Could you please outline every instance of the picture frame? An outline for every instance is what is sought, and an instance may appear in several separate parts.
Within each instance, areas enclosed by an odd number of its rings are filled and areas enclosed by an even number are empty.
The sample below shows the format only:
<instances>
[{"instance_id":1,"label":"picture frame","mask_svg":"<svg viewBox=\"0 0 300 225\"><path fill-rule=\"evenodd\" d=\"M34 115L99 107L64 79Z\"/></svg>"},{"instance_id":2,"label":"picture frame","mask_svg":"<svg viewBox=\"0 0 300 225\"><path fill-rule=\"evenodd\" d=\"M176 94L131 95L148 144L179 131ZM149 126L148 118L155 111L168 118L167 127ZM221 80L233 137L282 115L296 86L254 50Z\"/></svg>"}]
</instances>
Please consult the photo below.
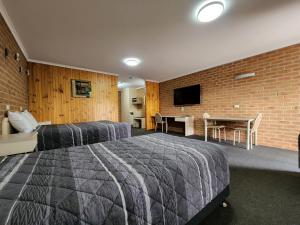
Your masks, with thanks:
<instances>
[{"instance_id":1,"label":"picture frame","mask_svg":"<svg viewBox=\"0 0 300 225\"><path fill-rule=\"evenodd\" d=\"M90 98L92 95L92 90L91 81L79 80L72 79L71 82L72 93L72 97L81 98Z\"/></svg>"}]
</instances>

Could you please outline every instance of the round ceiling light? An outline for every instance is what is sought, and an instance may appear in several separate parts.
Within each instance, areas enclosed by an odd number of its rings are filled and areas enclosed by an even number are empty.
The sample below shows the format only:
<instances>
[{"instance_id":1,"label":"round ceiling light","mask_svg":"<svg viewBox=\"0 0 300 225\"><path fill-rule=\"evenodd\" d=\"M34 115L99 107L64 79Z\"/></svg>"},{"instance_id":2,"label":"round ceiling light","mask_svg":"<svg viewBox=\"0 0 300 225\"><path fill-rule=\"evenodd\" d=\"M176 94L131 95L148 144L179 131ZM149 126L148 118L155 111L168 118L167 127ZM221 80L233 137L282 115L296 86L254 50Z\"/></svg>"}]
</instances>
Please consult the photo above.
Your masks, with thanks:
<instances>
[{"instance_id":1,"label":"round ceiling light","mask_svg":"<svg viewBox=\"0 0 300 225\"><path fill-rule=\"evenodd\" d=\"M141 60L137 58L127 58L122 61L128 66L133 67L134 67L140 64L141 62Z\"/></svg>"},{"instance_id":2,"label":"round ceiling light","mask_svg":"<svg viewBox=\"0 0 300 225\"><path fill-rule=\"evenodd\" d=\"M214 20L221 16L224 10L224 5L222 1L210 1L203 5L200 9L197 16L198 21L203 22L209 22Z\"/></svg>"}]
</instances>

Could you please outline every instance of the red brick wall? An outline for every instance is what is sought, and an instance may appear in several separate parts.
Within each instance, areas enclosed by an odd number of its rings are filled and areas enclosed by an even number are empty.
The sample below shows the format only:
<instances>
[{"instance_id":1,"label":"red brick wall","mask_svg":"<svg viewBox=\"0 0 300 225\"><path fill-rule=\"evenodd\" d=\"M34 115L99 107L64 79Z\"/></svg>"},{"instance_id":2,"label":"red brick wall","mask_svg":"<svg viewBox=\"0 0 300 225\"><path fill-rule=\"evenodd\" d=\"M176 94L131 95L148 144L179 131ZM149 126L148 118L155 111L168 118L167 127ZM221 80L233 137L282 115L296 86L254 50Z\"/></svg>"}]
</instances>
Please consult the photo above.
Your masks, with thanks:
<instances>
[{"instance_id":1,"label":"red brick wall","mask_svg":"<svg viewBox=\"0 0 300 225\"><path fill-rule=\"evenodd\" d=\"M20 107L27 108L28 104L27 76L26 73L27 66L27 62L22 52L5 22L1 14L0 15L0 122L1 124L5 111L6 105L10 105L12 110L19 110ZM21 59L18 63L14 58L15 53L20 53ZM9 56L5 60L4 54L4 50L5 46L9 51ZM19 73L19 68L21 65L23 69L23 73ZM2 126L0 126L0 135L1 131Z\"/></svg>"},{"instance_id":2,"label":"red brick wall","mask_svg":"<svg viewBox=\"0 0 300 225\"><path fill-rule=\"evenodd\" d=\"M202 115L205 111L214 116L255 117L258 112L263 113L263 119L258 134L259 144L267 146L276 147L293 150L297 150L297 136L300 131L300 44L292 46L227 64L160 83L160 111L164 114L172 114L176 115L187 114L195 116L195 126L196 134L203 135L204 131ZM201 105L186 106L183 113L180 107L173 106L173 89L180 87L201 83ZM237 80L234 79L237 75L250 72L256 72L256 77ZM241 108L237 109L232 108L234 104L239 104ZM228 136L232 139L232 131L228 128Z\"/></svg>"}]
</instances>

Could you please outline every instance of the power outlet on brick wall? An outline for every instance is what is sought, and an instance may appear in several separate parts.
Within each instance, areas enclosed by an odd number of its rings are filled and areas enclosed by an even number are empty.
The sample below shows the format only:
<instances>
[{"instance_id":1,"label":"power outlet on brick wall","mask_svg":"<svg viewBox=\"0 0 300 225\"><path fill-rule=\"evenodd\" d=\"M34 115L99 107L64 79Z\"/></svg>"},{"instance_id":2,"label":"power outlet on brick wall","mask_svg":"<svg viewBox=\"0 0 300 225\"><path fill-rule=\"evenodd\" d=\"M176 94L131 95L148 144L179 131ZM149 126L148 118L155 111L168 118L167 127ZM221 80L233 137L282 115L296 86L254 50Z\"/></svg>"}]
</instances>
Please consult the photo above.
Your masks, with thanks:
<instances>
[{"instance_id":1,"label":"power outlet on brick wall","mask_svg":"<svg viewBox=\"0 0 300 225\"><path fill-rule=\"evenodd\" d=\"M181 107L181 112L184 112L185 110L185 108L183 107Z\"/></svg>"},{"instance_id":2,"label":"power outlet on brick wall","mask_svg":"<svg viewBox=\"0 0 300 225\"><path fill-rule=\"evenodd\" d=\"M5 110L8 111L10 110L10 105L6 105L6 106Z\"/></svg>"}]
</instances>

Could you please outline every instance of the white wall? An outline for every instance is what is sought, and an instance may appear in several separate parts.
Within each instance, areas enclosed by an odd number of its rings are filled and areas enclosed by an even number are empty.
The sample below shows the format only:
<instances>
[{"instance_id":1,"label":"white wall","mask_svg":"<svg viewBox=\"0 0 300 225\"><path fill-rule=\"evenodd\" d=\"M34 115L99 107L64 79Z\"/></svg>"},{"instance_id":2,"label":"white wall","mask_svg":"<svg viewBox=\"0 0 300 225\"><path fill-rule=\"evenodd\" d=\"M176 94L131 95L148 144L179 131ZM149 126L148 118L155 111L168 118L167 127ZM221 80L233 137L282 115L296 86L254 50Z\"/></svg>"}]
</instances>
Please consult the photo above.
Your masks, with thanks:
<instances>
[{"instance_id":1,"label":"white wall","mask_svg":"<svg viewBox=\"0 0 300 225\"><path fill-rule=\"evenodd\" d=\"M132 98L139 97L145 98L145 88L138 88L140 89L132 88L123 88L121 92L121 121L124 122L133 123L133 117L138 116L142 116L142 118L145 114L145 104L141 105L134 105L131 103L132 99ZM130 111L134 113L134 115L130 115Z\"/></svg>"}]
</instances>

